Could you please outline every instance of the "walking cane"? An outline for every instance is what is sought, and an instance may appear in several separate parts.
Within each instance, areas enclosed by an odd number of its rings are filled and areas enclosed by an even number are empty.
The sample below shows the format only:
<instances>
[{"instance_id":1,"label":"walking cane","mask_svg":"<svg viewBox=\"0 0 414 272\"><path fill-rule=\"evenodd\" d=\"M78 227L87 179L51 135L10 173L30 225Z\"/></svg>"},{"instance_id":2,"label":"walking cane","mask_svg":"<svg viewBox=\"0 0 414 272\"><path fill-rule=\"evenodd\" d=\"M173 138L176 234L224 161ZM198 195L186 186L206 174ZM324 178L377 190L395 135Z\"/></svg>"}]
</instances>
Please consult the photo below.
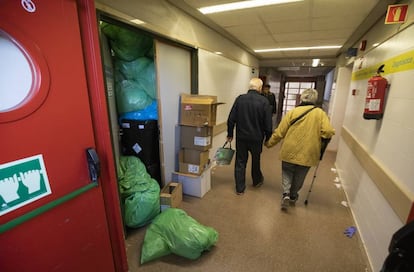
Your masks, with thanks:
<instances>
[{"instance_id":1,"label":"walking cane","mask_svg":"<svg viewBox=\"0 0 414 272\"><path fill-rule=\"evenodd\" d=\"M304 203L306 206L308 203L308 199L312 189L316 176L316 173L319 166L320 161L319 161L315 169L312 181L308 192L305 200Z\"/></svg>"},{"instance_id":2,"label":"walking cane","mask_svg":"<svg viewBox=\"0 0 414 272\"><path fill-rule=\"evenodd\" d=\"M312 190L313 185L316 178L316 174L321 160L322 160L322 158L327 146L329 143L331 139L330 138L326 139L325 138L321 138L321 150L320 159L315 169L312 181L308 192L305 200L304 203L306 206L308 203L308 199L310 194Z\"/></svg>"}]
</instances>

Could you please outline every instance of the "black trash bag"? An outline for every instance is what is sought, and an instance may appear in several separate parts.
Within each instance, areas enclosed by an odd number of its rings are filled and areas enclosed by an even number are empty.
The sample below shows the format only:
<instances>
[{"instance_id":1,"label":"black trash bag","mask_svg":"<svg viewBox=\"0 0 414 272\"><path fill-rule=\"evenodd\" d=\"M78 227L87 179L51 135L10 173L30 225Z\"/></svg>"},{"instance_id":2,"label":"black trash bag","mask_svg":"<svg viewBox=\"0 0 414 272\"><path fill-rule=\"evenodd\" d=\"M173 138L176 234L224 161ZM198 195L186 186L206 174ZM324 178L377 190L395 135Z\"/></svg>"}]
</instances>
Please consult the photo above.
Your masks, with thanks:
<instances>
[{"instance_id":1,"label":"black trash bag","mask_svg":"<svg viewBox=\"0 0 414 272\"><path fill-rule=\"evenodd\" d=\"M176 208L168 208L156 217L146 231L141 252L141 264L145 263L170 254L172 253L189 259L194 260L200 257L203 251L210 250L212 246L214 246L218 239L218 232L211 227L201 225L194 219L186 214L183 210Z\"/></svg>"}]
</instances>

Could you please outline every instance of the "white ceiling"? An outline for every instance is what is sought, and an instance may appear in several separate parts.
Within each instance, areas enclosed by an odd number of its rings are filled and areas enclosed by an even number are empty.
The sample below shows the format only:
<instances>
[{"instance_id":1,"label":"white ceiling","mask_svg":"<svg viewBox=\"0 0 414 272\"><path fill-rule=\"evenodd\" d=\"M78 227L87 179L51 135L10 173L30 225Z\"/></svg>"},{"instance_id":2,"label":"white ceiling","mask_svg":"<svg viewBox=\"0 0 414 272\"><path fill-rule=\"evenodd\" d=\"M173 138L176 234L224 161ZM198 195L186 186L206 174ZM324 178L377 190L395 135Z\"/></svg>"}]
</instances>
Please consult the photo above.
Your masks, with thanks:
<instances>
[{"instance_id":1,"label":"white ceiling","mask_svg":"<svg viewBox=\"0 0 414 272\"><path fill-rule=\"evenodd\" d=\"M299 2L226 12L202 15L197 8L237 1L221 0L170 0L169 2L209 25L239 44L258 58L261 67L287 67L285 73L290 76L312 76L324 74L335 66L337 57L342 52L346 52L348 48L353 46L378 19L386 13L387 6L398 1L380 0L306 0ZM323 46L328 45L341 45L341 49L293 51L262 53L254 53L254 49L263 49L285 47L300 47ZM321 58L321 66L317 68L311 68L311 62L313 58Z\"/></svg>"}]
</instances>

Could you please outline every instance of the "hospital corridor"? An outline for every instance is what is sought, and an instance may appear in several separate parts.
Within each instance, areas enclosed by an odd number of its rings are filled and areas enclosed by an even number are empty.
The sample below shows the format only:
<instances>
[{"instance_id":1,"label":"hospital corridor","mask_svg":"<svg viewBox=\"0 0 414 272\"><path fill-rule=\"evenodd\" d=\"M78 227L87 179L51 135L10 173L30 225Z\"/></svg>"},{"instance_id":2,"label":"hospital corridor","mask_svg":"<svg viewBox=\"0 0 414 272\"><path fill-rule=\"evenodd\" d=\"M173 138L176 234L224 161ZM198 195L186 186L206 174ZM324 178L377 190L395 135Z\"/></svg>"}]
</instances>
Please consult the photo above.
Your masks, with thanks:
<instances>
[{"instance_id":1,"label":"hospital corridor","mask_svg":"<svg viewBox=\"0 0 414 272\"><path fill-rule=\"evenodd\" d=\"M1 0L0 5L0 272L286 272L414 272L414 90L414 0L116 0ZM303 186L298 190L308 169Z\"/></svg>"}]
</instances>

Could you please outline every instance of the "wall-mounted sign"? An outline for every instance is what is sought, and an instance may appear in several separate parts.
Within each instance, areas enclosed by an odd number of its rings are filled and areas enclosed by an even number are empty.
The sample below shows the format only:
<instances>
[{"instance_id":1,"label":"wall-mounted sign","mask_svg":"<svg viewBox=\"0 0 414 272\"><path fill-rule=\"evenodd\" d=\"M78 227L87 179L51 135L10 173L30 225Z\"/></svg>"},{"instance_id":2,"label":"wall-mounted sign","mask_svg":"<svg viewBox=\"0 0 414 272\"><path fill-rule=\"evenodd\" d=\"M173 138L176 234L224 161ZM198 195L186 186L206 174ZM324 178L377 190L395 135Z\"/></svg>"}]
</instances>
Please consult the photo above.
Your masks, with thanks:
<instances>
[{"instance_id":1,"label":"wall-mounted sign","mask_svg":"<svg viewBox=\"0 0 414 272\"><path fill-rule=\"evenodd\" d=\"M385 24L389 24L404 23L406 19L407 16L408 4L400 4L396 5L389 5L388 8L385 20Z\"/></svg>"},{"instance_id":2,"label":"wall-mounted sign","mask_svg":"<svg viewBox=\"0 0 414 272\"><path fill-rule=\"evenodd\" d=\"M0 165L0 216L43 197L51 193L50 186L42 154L30 157Z\"/></svg>"}]
</instances>

